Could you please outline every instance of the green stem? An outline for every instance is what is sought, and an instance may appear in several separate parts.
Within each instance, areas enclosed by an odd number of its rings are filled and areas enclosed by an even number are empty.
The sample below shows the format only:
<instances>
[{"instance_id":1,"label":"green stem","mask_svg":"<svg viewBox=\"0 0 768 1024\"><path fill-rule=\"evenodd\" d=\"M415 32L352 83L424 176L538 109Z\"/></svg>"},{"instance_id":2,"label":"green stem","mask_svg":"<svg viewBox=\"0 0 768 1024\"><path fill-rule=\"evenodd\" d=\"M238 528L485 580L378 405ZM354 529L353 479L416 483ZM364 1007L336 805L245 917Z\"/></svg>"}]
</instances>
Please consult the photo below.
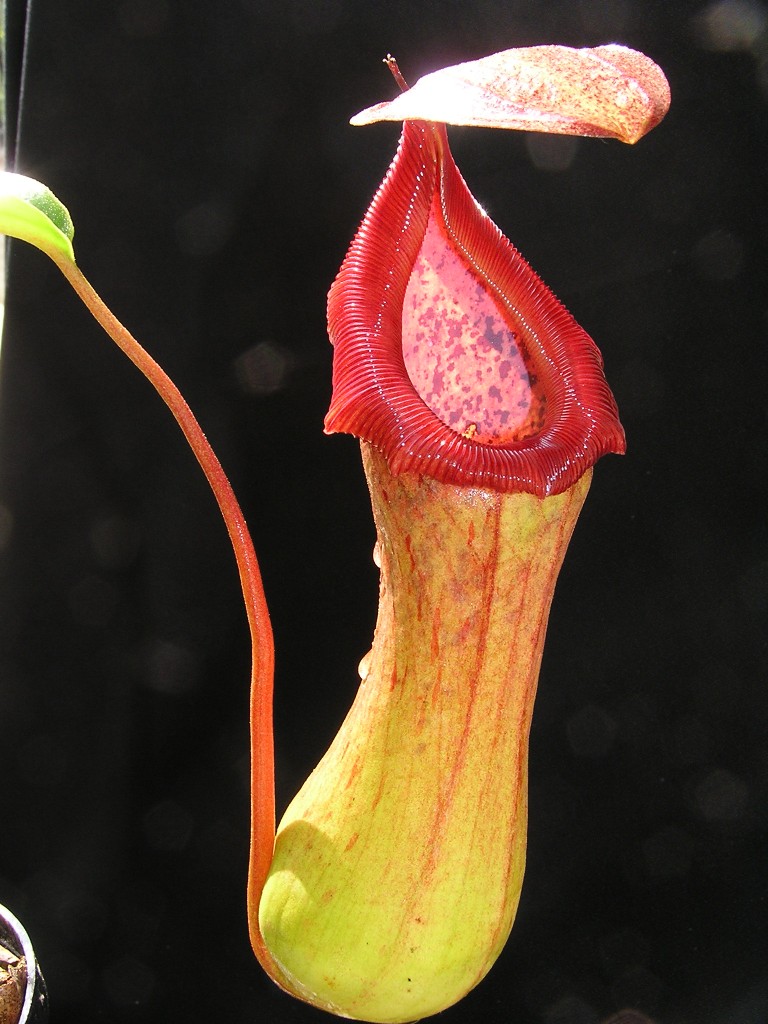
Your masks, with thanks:
<instances>
[{"instance_id":1,"label":"green stem","mask_svg":"<svg viewBox=\"0 0 768 1024\"><path fill-rule=\"evenodd\" d=\"M274 761L272 714L274 651L272 631L258 561L243 513L218 459L195 417L179 390L163 370L108 308L76 265L65 254L46 250L94 317L114 342L150 382L173 414L204 472L219 506L229 534L238 567L251 636L252 652L251 697L251 790L252 798L250 891L261 891L272 857L275 827Z\"/></svg>"}]
</instances>

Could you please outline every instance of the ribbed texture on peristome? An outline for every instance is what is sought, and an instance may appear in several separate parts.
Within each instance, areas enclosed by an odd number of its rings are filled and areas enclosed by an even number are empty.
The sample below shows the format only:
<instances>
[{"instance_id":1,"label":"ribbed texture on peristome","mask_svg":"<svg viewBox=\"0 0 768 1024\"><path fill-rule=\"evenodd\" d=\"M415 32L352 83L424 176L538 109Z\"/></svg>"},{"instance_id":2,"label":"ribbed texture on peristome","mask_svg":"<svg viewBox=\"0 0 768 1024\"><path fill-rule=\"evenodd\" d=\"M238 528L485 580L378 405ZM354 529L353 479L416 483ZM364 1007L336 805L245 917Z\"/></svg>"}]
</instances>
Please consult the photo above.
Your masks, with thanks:
<instances>
[{"instance_id":1,"label":"ribbed texture on peristome","mask_svg":"<svg viewBox=\"0 0 768 1024\"><path fill-rule=\"evenodd\" d=\"M615 402L603 374L601 355L594 343L474 200L450 155L444 125L406 121L397 154L368 211L330 291L328 305L329 335L334 346L333 395L325 423L326 432L348 432L372 443L383 452L393 473L415 472L452 484L509 492L521 491L544 496L563 492L606 452L624 453L625 441ZM446 244L495 299L500 316L524 347L531 374L540 382L546 396L546 411L541 427L532 436L490 444L444 424L417 391L408 374L403 355L403 301L431 216L436 218Z\"/></svg>"}]
</instances>

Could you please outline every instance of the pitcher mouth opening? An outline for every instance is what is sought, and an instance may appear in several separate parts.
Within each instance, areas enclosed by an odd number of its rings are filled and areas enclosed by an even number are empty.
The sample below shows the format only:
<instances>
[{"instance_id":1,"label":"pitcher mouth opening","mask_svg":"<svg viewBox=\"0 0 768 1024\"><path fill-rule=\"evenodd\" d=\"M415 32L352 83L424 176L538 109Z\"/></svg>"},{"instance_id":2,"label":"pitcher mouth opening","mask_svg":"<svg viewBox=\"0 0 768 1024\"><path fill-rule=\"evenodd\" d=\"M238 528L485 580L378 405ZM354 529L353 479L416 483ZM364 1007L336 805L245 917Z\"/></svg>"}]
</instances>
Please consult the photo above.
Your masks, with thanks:
<instances>
[{"instance_id":1,"label":"pitcher mouth opening","mask_svg":"<svg viewBox=\"0 0 768 1024\"><path fill-rule=\"evenodd\" d=\"M604 453L625 451L625 440L614 400L603 375L601 356L594 343L473 199L451 157L444 125L406 121L398 153L357 234L329 296L329 331L334 347L334 392L325 424L326 432L348 432L371 442L383 452L393 473L416 472L453 484L546 495L564 492Z\"/></svg>"},{"instance_id":2,"label":"pitcher mouth opening","mask_svg":"<svg viewBox=\"0 0 768 1024\"><path fill-rule=\"evenodd\" d=\"M541 433L548 420L549 391L546 368L537 357L523 313L506 305L502 296L462 258L446 237L439 205L434 199L426 229L404 296L401 341L404 364L410 380L423 401L442 422L458 434L477 443L503 447L528 441Z\"/></svg>"}]
</instances>

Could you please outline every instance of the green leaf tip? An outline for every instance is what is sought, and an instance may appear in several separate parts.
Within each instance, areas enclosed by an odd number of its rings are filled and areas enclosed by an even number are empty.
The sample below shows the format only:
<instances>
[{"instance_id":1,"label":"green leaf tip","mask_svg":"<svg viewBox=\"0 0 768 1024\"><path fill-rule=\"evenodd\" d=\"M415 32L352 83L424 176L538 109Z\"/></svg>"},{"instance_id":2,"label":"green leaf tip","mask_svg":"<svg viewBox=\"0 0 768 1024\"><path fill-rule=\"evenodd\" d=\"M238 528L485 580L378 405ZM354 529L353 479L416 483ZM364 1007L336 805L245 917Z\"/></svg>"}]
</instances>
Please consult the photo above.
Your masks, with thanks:
<instances>
[{"instance_id":1,"label":"green leaf tip","mask_svg":"<svg viewBox=\"0 0 768 1024\"><path fill-rule=\"evenodd\" d=\"M37 247L55 260L55 254L62 255L70 262L75 263L73 246L74 226L68 210L56 197L47 186L32 178L12 172L1 172L0 177L0 233L23 240Z\"/></svg>"}]
</instances>

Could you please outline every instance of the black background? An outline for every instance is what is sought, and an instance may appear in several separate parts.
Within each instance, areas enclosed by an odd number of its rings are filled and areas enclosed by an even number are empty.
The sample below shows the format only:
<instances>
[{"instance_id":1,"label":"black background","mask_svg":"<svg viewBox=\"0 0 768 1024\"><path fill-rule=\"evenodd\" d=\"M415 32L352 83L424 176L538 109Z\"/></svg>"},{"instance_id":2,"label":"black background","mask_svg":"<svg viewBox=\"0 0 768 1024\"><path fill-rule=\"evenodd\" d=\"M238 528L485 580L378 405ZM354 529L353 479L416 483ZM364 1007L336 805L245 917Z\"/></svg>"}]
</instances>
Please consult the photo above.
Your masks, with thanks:
<instances>
[{"instance_id":1,"label":"black background","mask_svg":"<svg viewBox=\"0 0 768 1024\"><path fill-rule=\"evenodd\" d=\"M478 199L598 342L621 410L630 452L602 460L557 588L532 735L529 864L518 919L507 947L485 983L444 1015L445 1024L598 1024L628 1006L660 1024L764 1024L768 1019L768 922L765 453L768 29L758 0L736 2L353 0L118 0L35 0L31 8L16 169L45 181L73 212L79 264L115 311L177 380L215 445L253 528L275 626L278 801L281 808L323 752L351 701L376 612L373 529L355 441L322 435L332 358L325 334L324 297L359 220L395 149L398 126L348 127L352 113L394 92L380 58L392 50L407 77L512 46L552 42L581 46L616 40L646 51L668 72L674 101L666 121L635 148L591 140L555 145L554 158L573 157L566 170L543 170L537 145L518 133L452 130L454 156ZM166 409L90 319L53 266L39 252L15 243L11 248L0 411L0 764L0 899L23 918L48 977L54 1022L131 1021L321 1022L323 1015L280 994L252 959L246 932L248 643L233 559L212 498ZM15 115L24 6L9 5L10 110Z\"/></svg>"}]
</instances>

